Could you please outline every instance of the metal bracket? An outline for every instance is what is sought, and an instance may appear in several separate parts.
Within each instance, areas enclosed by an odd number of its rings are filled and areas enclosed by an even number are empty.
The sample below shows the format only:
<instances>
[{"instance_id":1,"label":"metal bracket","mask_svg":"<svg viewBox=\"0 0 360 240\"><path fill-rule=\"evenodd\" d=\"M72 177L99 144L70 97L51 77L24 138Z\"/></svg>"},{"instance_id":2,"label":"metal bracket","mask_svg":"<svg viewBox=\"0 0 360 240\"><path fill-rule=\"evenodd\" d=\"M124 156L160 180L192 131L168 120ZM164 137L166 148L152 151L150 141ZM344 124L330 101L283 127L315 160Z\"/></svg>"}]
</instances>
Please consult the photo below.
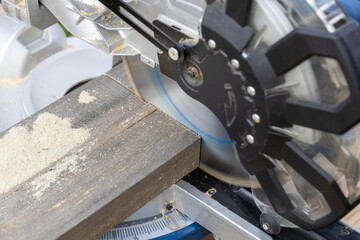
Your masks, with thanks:
<instances>
[{"instance_id":1,"label":"metal bracket","mask_svg":"<svg viewBox=\"0 0 360 240\"><path fill-rule=\"evenodd\" d=\"M162 199L166 202L174 201L174 207L210 231L220 239L239 239L240 235L243 240L257 239L262 240L271 240L272 238L267 234L244 219L237 215L221 204L197 189L185 181L181 180L166 191L162 193Z\"/></svg>"},{"instance_id":2,"label":"metal bracket","mask_svg":"<svg viewBox=\"0 0 360 240\"><path fill-rule=\"evenodd\" d=\"M27 0L23 1L11 0L3 0L0 1L2 5L4 10L10 15L35 27L42 30L58 22L57 20L49 10L45 7L37 0Z\"/></svg>"}]
</instances>

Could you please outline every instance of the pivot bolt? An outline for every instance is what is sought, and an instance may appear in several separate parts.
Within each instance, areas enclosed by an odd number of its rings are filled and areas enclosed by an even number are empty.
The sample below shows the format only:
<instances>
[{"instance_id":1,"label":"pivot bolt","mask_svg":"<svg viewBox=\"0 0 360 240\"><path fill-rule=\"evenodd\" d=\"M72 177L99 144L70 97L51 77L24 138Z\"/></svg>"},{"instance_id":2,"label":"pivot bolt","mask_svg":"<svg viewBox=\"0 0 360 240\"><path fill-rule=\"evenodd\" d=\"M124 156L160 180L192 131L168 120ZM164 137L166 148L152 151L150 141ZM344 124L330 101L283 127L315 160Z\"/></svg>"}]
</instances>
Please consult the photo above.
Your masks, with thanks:
<instances>
[{"instance_id":1,"label":"pivot bolt","mask_svg":"<svg viewBox=\"0 0 360 240\"><path fill-rule=\"evenodd\" d=\"M254 144L255 142L255 140L253 136L249 134L246 136L247 143L248 142L250 144Z\"/></svg>"},{"instance_id":2,"label":"pivot bolt","mask_svg":"<svg viewBox=\"0 0 360 240\"><path fill-rule=\"evenodd\" d=\"M180 57L180 55L177 49L173 47L171 47L168 51L168 52L170 59L172 59L174 61L178 61Z\"/></svg>"},{"instance_id":3,"label":"pivot bolt","mask_svg":"<svg viewBox=\"0 0 360 240\"><path fill-rule=\"evenodd\" d=\"M211 49L215 49L216 47L216 42L214 40L210 39L209 41L208 39L208 45Z\"/></svg>"},{"instance_id":4,"label":"pivot bolt","mask_svg":"<svg viewBox=\"0 0 360 240\"><path fill-rule=\"evenodd\" d=\"M248 87L247 88L247 92L250 96L254 97L256 95L256 91L254 87L250 86Z\"/></svg>"},{"instance_id":5,"label":"pivot bolt","mask_svg":"<svg viewBox=\"0 0 360 240\"><path fill-rule=\"evenodd\" d=\"M236 69L239 69L240 68L240 64L238 60L234 59L232 59L231 62L232 66Z\"/></svg>"},{"instance_id":6,"label":"pivot bolt","mask_svg":"<svg viewBox=\"0 0 360 240\"><path fill-rule=\"evenodd\" d=\"M257 114L252 114L252 120L257 124L259 124L261 121L261 119L259 115Z\"/></svg>"}]
</instances>

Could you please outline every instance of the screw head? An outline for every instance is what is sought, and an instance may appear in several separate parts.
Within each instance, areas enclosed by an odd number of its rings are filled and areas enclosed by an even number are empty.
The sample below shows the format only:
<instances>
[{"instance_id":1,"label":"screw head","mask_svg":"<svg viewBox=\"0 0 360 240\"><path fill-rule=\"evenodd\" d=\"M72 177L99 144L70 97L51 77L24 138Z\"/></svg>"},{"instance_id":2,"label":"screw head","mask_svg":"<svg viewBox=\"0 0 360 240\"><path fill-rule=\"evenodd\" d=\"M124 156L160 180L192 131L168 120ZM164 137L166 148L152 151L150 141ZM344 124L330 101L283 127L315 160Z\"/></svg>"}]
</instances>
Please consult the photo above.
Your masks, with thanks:
<instances>
[{"instance_id":1,"label":"screw head","mask_svg":"<svg viewBox=\"0 0 360 240\"><path fill-rule=\"evenodd\" d=\"M247 143L248 142L250 144L254 144L255 142L255 140L253 136L249 134L246 136Z\"/></svg>"},{"instance_id":2,"label":"screw head","mask_svg":"<svg viewBox=\"0 0 360 240\"><path fill-rule=\"evenodd\" d=\"M171 211L172 210L174 206L173 207L173 203L168 203L165 205L165 209L168 211Z\"/></svg>"},{"instance_id":3,"label":"screw head","mask_svg":"<svg viewBox=\"0 0 360 240\"><path fill-rule=\"evenodd\" d=\"M270 224L266 222L262 224L262 228L266 231L268 231L270 228Z\"/></svg>"},{"instance_id":4,"label":"screw head","mask_svg":"<svg viewBox=\"0 0 360 240\"><path fill-rule=\"evenodd\" d=\"M252 119L255 123L259 124L261 121L261 119L259 115L257 114L252 114Z\"/></svg>"},{"instance_id":5,"label":"screw head","mask_svg":"<svg viewBox=\"0 0 360 240\"><path fill-rule=\"evenodd\" d=\"M172 59L174 61L178 61L180 57L180 55L177 49L173 47L171 47L168 51L168 52L170 59Z\"/></svg>"},{"instance_id":6,"label":"screw head","mask_svg":"<svg viewBox=\"0 0 360 240\"><path fill-rule=\"evenodd\" d=\"M341 232L343 235L349 235L351 232L347 229L342 229Z\"/></svg>"},{"instance_id":7,"label":"screw head","mask_svg":"<svg viewBox=\"0 0 360 240\"><path fill-rule=\"evenodd\" d=\"M232 66L236 69L239 69L240 68L240 64L238 60L234 59L232 59L231 62Z\"/></svg>"},{"instance_id":8,"label":"screw head","mask_svg":"<svg viewBox=\"0 0 360 240\"><path fill-rule=\"evenodd\" d=\"M255 96L256 95L256 91L254 87L250 86L248 87L247 88L247 93L251 96Z\"/></svg>"},{"instance_id":9,"label":"screw head","mask_svg":"<svg viewBox=\"0 0 360 240\"><path fill-rule=\"evenodd\" d=\"M215 49L216 47L216 42L214 40L210 39L209 41L208 39L208 45L211 49Z\"/></svg>"}]
</instances>

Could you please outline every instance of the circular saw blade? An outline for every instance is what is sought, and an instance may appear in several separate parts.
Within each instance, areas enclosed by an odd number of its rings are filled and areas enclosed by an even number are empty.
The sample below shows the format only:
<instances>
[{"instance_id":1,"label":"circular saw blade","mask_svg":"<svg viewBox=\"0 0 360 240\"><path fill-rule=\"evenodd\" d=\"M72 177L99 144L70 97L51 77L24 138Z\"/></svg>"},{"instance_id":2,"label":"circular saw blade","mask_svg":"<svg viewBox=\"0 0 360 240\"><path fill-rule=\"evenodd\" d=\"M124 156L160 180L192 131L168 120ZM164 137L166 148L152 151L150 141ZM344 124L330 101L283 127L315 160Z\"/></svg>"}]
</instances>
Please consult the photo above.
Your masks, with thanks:
<instances>
[{"instance_id":1,"label":"circular saw blade","mask_svg":"<svg viewBox=\"0 0 360 240\"><path fill-rule=\"evenodd\" d=\"M188 96L177 84L175 81L162 74L159 69L154 69L149 67L144 64L137 58L129 57L127 61L131 76L142 97L172 117L200 135L203 139L202 143L200 168L209 174L223 181L239 186L250 187L250 180L247 172L242 166L236 156L233 148L233 144L221 123L213 113L202 104ZM249 46L254 48L261 43L268 45L272 44L291 31L293 27L285 13L279 7L277 1L268 1L258 0L253 3L249 21L257 33ZM297 77L303 77L300 70Z\"/></svg>"}]
</instances>

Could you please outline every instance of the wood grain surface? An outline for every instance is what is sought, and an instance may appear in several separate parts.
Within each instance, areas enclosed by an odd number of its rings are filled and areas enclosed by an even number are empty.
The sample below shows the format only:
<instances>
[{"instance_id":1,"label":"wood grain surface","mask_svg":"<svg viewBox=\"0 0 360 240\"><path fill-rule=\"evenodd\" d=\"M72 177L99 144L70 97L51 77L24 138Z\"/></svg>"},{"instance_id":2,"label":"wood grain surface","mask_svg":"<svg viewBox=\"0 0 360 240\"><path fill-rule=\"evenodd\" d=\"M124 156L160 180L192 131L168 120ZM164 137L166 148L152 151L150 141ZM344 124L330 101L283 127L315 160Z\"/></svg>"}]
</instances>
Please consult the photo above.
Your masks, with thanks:
<instances>
[{"instance_id":1,"label":"wood grain surface","mask_svg":"<svg viewBox=\"0 0 360 240\"><path fill-rule=\"evenodd\" d=\"M200 150L200 138L190 131L149 104L142 101L127 89L107 76L102 76L92 81L36 114L23 121L19 125L31 126L38 115L44 112L50 112L62 117L68 117L72 119L73 127L90 129L91 136L87 142L71 150L67 155L59 157L53 164L26 181L21 183L9 192L0 196L0 239L95 239L128 217L137 210L198 166ZM42 178L61 167L61 164L69 158L76 158L76 171L62 171L54 182L44 189L40 197L33 194L37 191L36 182L42 182ZM97 98L92 104L79 104L77 100L80 92L85 89Z\"/></svg>"},{"instance_id":2,"label":"wood grain surface","mask_svg":"<svg viewBox=\"0 0 360 240\"><path fill-rule=\"evenodd\" d=\"M360 205L359 205L348 214L344 217L344 220L351 224L352 225L360 229Z\"/></svg>"}]
</instances>

